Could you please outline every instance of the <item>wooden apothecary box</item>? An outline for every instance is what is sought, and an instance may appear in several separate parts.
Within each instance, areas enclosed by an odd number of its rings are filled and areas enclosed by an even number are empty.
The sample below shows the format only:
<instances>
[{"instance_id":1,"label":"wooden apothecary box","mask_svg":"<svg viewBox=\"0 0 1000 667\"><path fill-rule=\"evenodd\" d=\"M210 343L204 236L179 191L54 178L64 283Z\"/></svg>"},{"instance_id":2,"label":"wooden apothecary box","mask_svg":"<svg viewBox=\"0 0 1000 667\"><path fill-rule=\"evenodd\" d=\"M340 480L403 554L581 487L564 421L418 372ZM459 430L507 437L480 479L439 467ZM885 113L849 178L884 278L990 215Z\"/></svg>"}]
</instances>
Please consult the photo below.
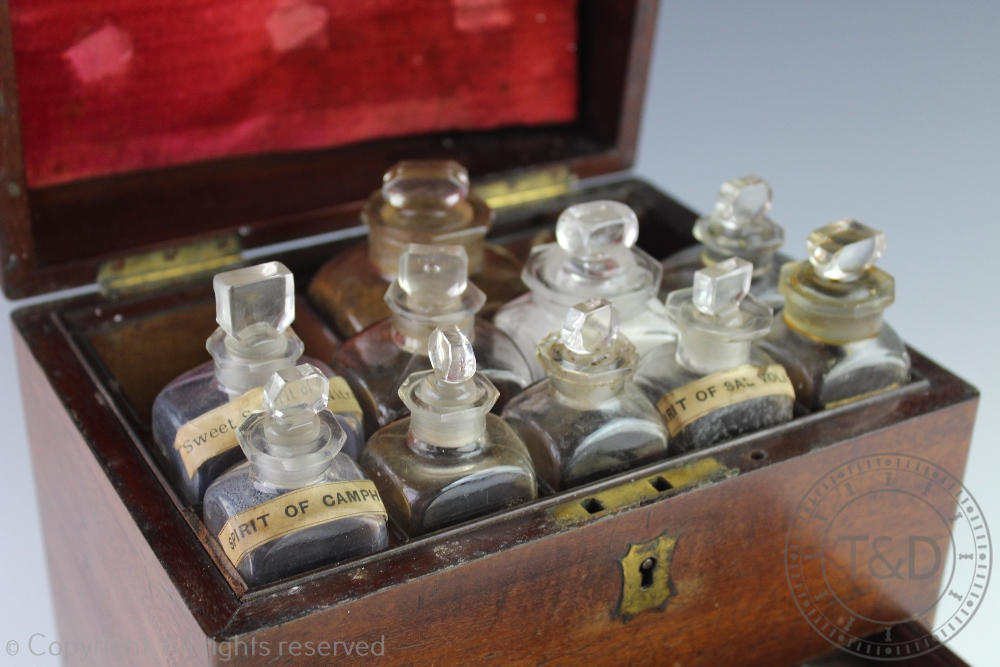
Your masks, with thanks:
<instances>
[{"instance_id":1,"label":"wooden apothecary box","mask_svg":"<svg viewBox=\"0 0 1000 667\"><path fill-rule=\"evenodd\" d=\"M625 171L632 163L656 10L649 0L473 0L340 3L202 0L151 5L134 0L93 4L56 0L8 0L0 16L3 290L13 298L99 281L103 290L20 310L14 316L17 353L61 639L136 647L126 661L179 664L290 660L322 642L382 641L383 659L401 662L597 660L626 663L793 662L830 649L799 611L786 579L786 541L800 502L826 473L851 460L875 460L882 454L917 457L959 480L963 474L977 400L976 390L914 351L914 380L906 387L821 414L800 414L792 423L404 543L372 556L248 591L193 511L170 490L150 441L149 414L155 392L176 375L207 358L203 341L214 326L208 274L241 259L278 257L292 267L303 289L315 268L358 234L358 207L388 165L403 157L452 157L466 164L499 216L494 234L519 251L569 203L596 198L620 199L635 207L643 221L639 244L659 258L689 243L694 214L644 182L621 176L582 186L576 179ZM939 576L916 581L902 597L878 593L874 580L831 568L832 586L849 583L856 607L878 621L880 612L933 604ZM337 341L302 298L295 327L313 357L329 357ZM861 516L858 528L875 535L890 522L941 537L947 528L924 525L924 516L886 510ZM272 244L342 230L290 251Z\"/></svg>"}]
</instances>

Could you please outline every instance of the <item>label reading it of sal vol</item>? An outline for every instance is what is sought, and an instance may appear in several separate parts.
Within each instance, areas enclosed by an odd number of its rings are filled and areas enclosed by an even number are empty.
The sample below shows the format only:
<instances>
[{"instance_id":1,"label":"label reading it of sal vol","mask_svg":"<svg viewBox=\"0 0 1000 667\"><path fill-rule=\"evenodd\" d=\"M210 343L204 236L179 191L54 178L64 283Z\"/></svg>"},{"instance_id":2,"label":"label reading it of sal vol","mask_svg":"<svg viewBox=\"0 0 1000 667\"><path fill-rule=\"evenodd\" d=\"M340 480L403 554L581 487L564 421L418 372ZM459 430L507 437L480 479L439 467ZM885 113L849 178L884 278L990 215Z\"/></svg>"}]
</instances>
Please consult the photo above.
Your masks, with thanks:
<instances>
[{"instance_id":1,"label":"label reading it of sal vol","mask_svg":"<svg viewBox=\"0 0 1000 667\"><path fill-rule=\"evenodd\" d=\"M230 517L217 536L227 557L236 567L250 551L264 544L294 532L331 521L364 514L377 514L386 519L386 511L374 484L367 479L320 484L287 493Z\"/></svg>"},{"instance_id":2,"label":"label reading it of sal vol","mask_svg":"<svg viewBox=\"0 0 1000 667\"><path fill-rule=\"evenodd\" d=\"M772 395L782 395L794 398L794 389L783 366L779 364L772 364L766 367L746 365L712 374L674 390L662 397L657 403L658 410L665 416L670 435L674 436L686 426L718 409L752 399Z\"/></svg>"},{"instance_id":3,"label":"label reading it of sal vol","mask_svg":"<svg viewBox=\"0 0 1000 667\"><path fill-rule=\"evenodd\" d=\"M251 413L262 409L263 389L258 387L182 425L175 434L174 447L179 452L188 477L192 478L206 461L237 446L236 429ZM359 404L346 381L342 377L336 376L329 379L329 390L328 409L335 414L354 413L360 416L362 412Z\"/></svg>"}]
</instances>

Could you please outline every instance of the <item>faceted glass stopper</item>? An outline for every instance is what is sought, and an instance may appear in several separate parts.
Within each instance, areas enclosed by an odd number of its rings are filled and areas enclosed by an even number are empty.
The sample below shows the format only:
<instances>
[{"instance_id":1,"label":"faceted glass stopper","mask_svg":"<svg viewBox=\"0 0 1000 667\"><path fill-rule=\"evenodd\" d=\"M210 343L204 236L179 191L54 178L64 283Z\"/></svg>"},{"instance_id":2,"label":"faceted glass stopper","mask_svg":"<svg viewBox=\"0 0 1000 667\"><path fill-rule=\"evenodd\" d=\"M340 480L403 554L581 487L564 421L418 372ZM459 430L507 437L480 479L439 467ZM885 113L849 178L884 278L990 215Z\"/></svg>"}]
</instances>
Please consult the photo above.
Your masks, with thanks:
<instances>
[{"instance_id":1,"label":"faceted glass stopper","mask_svg":"<svg viewBox=\"0 0 1000 667\"><path fill-rule=\"evenodd\" d=\"M439 380L449 383L461 383L471 380L476 372L477 366L475 357L471 343L456 325L435 329L430 336L428 346L429 359L435 375Z\"/></svg>"},{"instance_id":2,"label":"faceted glass stopper","mask_svg":"<svg viewBox=\"0 0 1000 667\"><path fill-rule=\"evenodd\" d=\"M411 296L419 294L423 297L431 298L438 296L447 299L459 297L465 292L467 286L468 266L468 256L463 246L445 246L418 244L410 244L399 260L397 282L404 292Z\"/></svg>"},{"instance_id":3,"label":"faceted glass stopper","mask_svg":"<svg viewBox=\"0 0 1000 667\"><path fill-rule=\"evenodd\" d=\"M639 227L637 216L631 208L620 202L608 200L602 200L573 205L561 213L557 223L556 234L558 245L570 255L584 259L602 257L616 247L628 248L633 246L637 240Z\"/></svg>"},{"instance_id":4,"label":"faceted glass stopper","mask_svg":"<svg viewBox=\"0 0 1000 667\"><path fill-rule=\"evenodd\" d=\"M591 299L571 307L567 312L560 335L560 341L567 349L579 354L593 354L611 345L618 334L619 324L617 313L610 303L604 299Z\"/></svg>"},{"instance_id":5,"label":"faceted glass stopper","mask_svg":"<svg viewBox=\"0 0 1000 667\"><path fill-rule=\"evenodd\" d=\"M807 239L807 248L809 260L816 273L823 278L838 281L854 281L875 264L876 260L884 253L887 243L885 233L866 226L852 219L842 219L813 231Z\"/></svg>"},{"instance_id":6,"label":"faceted glass stopper","mask_svg":"<svg viewBox=\"0 0 1000 667\"><path fill-rule=\"evenodd\" d=\"M395 208L453 207L468 196L470 186L467 170L455 161L426 160L400 161L383 175L382 196Z\"/></svg>"},{"instance_id":7,"label":"faceted glass stopper","mask_svg":"<svg viewBox=\"0 0 1000 667\"><path fill-rule=\"evenodd\" d=\"M290 326L294 319L294 283L292 274L281 262L269 262L253 266L216 274L213 283L216 299L216 319L219 326L229 335L240 341L242 335L249 335L263 328L281 333Z\"/></svg>"},{"instance_id":8,"label":"faceted glass stopper","mask_svg":"<svg viewBox=\"0 0 1000 667\"><path fill-rule=\"evenodd\" d=\"M264 386L263 404L266 410L275 418L286 419L297 416L318 414L327 407L329 391L329 381L322 371L309 363L276 371Z\"/></svg>"},{"instance_id":9,"label":"faceted glass stopper","mask_svg":"<svg viewBox=\"0 0 1000 667\"><path fill-rule=\"evenodd\" d=\"M730 229L735 229L748 222L766 215L771 207L772 191L768 183L763 179L757 176L746 176L746 177L728 180L721 185L716 204L716 216L720 223Z\"/></svg>"},{"instance_id":10,"label":"faceted glass stopper","mask_svg":"<svg viewBox=\"0 0 1000 667\"><path fill-rule=\"evenodd\" d=\"M736 310L749 291L752 277L753 265L744 259L734 257L695 272L692 293L692 300L697 310L707 315L720 315Z\"/></svg>"}]
</instances>

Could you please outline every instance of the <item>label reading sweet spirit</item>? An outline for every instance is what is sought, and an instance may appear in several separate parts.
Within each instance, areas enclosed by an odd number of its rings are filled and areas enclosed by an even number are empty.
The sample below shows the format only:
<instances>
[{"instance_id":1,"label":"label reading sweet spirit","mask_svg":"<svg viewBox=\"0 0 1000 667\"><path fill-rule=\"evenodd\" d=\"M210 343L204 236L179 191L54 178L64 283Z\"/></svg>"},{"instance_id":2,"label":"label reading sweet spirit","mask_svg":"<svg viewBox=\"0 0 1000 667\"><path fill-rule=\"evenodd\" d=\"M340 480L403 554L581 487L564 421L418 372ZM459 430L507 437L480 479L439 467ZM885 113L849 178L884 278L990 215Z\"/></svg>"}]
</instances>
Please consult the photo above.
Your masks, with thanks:
<instances>
[{"instance_id":1,"label":"label reading sweet spirit","mask_svg":"<svg viewBox=\"0 0 1000 667\"><path fill-rule=\"evenodd\" d=\"M783 366L778 363L764 367L746 365L712 374L674 390L661 398L657 403L658 410L665 416L670 435L674 436L692 422L718 409L763 396L782 395L794 398L794 389Z\"/></svg>"},{"instance_id":2,"label":"label reading sweet spirit","mask_svg":"<svg viewBox=\"0 0 1000 667\"><path fill-rule=\"evenodd\" d=\"M217 536L227 557L235 566L253 549L288 534L331 521L364 514L377 514L386 517L386 512L380 497L373 483L367 479L320 484L290 492L235 515L228 520Z\"/></svg>"},{"instance_id":3,"label":"label reading sweet spirit","mask_svg":"<svg viewBox=\"0 0 1000 667\"><path fill-rule=\"evenodd\" d=\"M251 413L262 409L263 389L258 387L182 425L176 433L174 447L179 453L189 478L193 478L201 466L210 459L237 446L236 429ZM347 383L342 377L337 376L330 379L328 407L335 414L354 413L360 416L362 412L359 404Z\"/></svg>"}]
</instances>

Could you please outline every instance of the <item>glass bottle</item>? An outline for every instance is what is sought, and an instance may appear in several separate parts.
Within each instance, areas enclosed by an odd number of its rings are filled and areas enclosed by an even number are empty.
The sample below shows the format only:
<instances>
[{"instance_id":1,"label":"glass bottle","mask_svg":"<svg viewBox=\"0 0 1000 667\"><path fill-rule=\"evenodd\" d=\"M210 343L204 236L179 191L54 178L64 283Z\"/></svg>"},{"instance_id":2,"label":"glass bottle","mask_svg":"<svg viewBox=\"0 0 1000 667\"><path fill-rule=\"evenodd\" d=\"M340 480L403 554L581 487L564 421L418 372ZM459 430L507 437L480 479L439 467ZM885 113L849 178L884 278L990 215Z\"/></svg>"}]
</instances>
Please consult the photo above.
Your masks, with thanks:
<instances>
[{"instance_id":1,"label":"glass bottle","mask_svg":"<svg viewBox=\"0 0 1000 667\"><path fill-rule=\"evenodd\" d=\"M539 344L538 355L548 376L509 401L502 416L518 432L530 451L538 477L553 491L558 491L664 458L668 452L668 435L661 416L632 380L638 360L635 348L619 331L616 311L608 301L601 299L582 302L568 311L561 331L550 334Z\"/></svg>"},{"instance_id":2,"label":"glass bottle","mask_svg":"<svg viewBox=\"0 0 1000 667\"><path fill-rule=\"evenodd\" d=\"M237 429L238 440L247 460L230 469L211 484L205 495L203 511L206 528L218 538L224 552L249 585L258 585L323 565L375 552L387 546L386 512L375 486L366 478L356 462L342 451L347 437L338 419L327 409L330 382L319 368L305 364L275 372L263 389L263 410L251 414Z\"/></svg>"},{"instance_id":3,"label":"glass bottle","mask_svg":"<svg viewBox=\"0 0 1000 667\"><path fill-rule=\"evenodd\" d=\"M829 408L905 384L910 377L910 359L903 341L889 325L883 322L883 311L894 301L894 279L873 265L886 249L885 235L854 220L843 219L814 231L807 239L808 260L789 263L781 269L780 288L787 303L782 315L761 345L786 367L799 401L812 409Z\"/></svg>"},{"instance_id":4,"label":"glass bottle","mask_svg":"<svg viewBox=\"0 0 1000 667\"><path fill-rule=\"evenodd\" d=\"M785 370L753 343L768 332L772 323L772 310L748 294L753 270L751 263L739 258L730 258L695 272L692 287L674 291L668 297L665 307L678 328L678 340L655 349L641 360L635 380L662 414L670 433L672 450L684 452L709 446L748 433L789 421L793 416L794 392Z\"/></svg>"},{"instance_id":5,"label":"glass bottle","mask_svg":"<svg viewBox=\"0 0 1000 667\"><path fill-rule=\"evenodd\" d=\"M481 372L501 391L496 411L532 381L530 366L512 340L488 321L475 316L485 301L485 294L467 279L468 259L463 246L435 246L412 244L399 258L398 273L384 297L393 315L346 341L335 353L333 366L351 385L362 406L368 433L406 415L407 409L400 397L399 387L412 372L431 369L427 353L429 336L436 327L456 324L471 341Z\"/></svg>"},{"instance_id":6,"label":"glass bottle","mask_svg":"<svg viewBox=\"0 0 1000 667\"><path fill-rule=\"evenodd\" d=\"M783 306L783 298L778 289L778 277L781 265L790 259L777 253L784 240L784 230L768 217L772 202L772 190L765 180L756 175L726 181L721 186L713 213L697 219L692 234L699 243L678 252L664 260L661 295L690 286L696 271L733 256L742 258L752 263L754 270L750 293L765 305L778 312Z\"/></svg>"},{"instance_id":7,"label":"glass bottle","mask_svg":"<svg viewBox=\"0 0 1000 667\"><path fill-rule=\"evenodd\" d=\"M362 452L359 462L380 492L392 521L407 535L412 537L535 499L537 494L536 478L529 453L516 432L499 417L489 412L498 397L498 391L484 375L476 372L477 364L472 345L456 325L434 330L429 339L429 353L432 369L411 374L398 390L411 415L384 427L374 434Z\"/></svg>"},{"instance_id":8,"label":"glass bottle","mask_svg":"<svg viewBox=\"0 0 1000 667\"><path fill-rule=\"evenodd\" d=\"M485 313L491 315L501 304L526 291L520 280L520 262L504 248L486 243L484 239L492 223L493 213L484 201L471 191L467 170L454 161L420 160L399 162L384 174L382 187L371 195L361 213L362 222L368 227L369 238L336 256L321 267L308 288L309 298L345 339L390 316L382 295L396 275L399 257L410 243L462 245L466 250L473 281L486 293Z\"/></svg>"},{"instance_id":9,"label":"glass bottle","mask_svg":"<svg viewBox=\"0 0 1000 667\"><path fill-rule=\"evenodd\" d=\"M290 326L294 318L294 286L292 273L281 262L270 262L216 274L213 284L216 300L216 318L219 326L207 340L206 347L212 359L172 380L155 399L152 412L153 438L165 458L176 489L188 504L200 502L209 484L220 474L243 458L235 437L235 429L246 416L260 405L260 388L274 371L296 365L305 347ZM336 416L349 436L344 450L355 456L364 442L360 409L344 379L334 378ZM326 368L321 362L306 358L311 363Z\"/></svg>"},{"instance_id":10,"label":"glass bottle","mask_svg":"<svg viewBox=\"0 0 1000 667\"><path fill-rule=\"evenodd\" d=\"M548 334L559 329L567 309L588 298L605 298L614 305L621 319L621 330L635 346L640 356L657 344L674 339L675 334L667 319L657 311L656 298L662 271L661 264L634 245L638 237L638 219L630 207L617 201L601 200L570 206L559 216L556 228L557 242L534 247L522 273L522 278L531 291L501 307L494 319L497 326L511 336L531 363L536 378L542 377L543 369L534 354L537 345Z\"/></svg>"}]
</instances>

